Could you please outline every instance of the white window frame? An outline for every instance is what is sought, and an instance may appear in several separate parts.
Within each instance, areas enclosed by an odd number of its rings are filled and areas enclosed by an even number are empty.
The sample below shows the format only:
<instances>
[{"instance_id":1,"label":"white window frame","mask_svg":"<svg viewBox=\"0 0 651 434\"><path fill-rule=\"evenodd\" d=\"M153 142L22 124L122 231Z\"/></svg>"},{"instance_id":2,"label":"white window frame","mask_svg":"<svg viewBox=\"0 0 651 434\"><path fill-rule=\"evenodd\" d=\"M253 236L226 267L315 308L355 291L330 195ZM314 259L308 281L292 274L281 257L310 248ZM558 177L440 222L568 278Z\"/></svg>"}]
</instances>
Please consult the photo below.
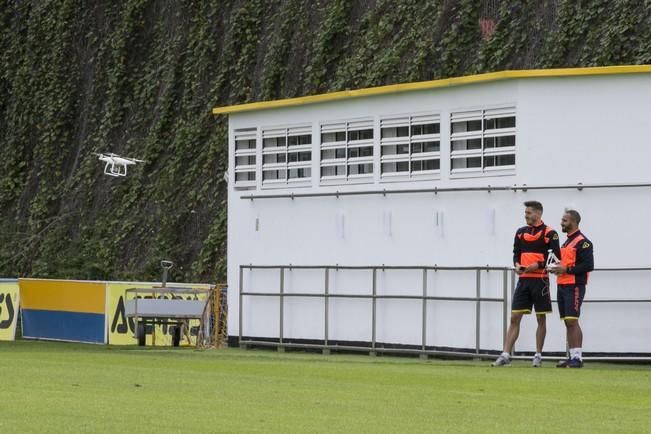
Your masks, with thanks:
<instances>
[{"instance_id":1,"label":"white window frame","mask_svg":"<svg viewBox=\"0 0 651 434\"><path fill-rule=\"evenodd\" d=\"M374 183L374 173L376 169L374 164L375 142L374 119L361 119L363 120L324 122L319 125L319 179L321 185L347 184L350 183ZM350 131L373 130L373 137L369 139L354 140L350 140ZM335 149L344 149L345 156L341 158L322 159L322 152ZM343 166L345 173L341 175L321 176L322 168ZM371 166L371 172L362 174L350 174L350 167L359 164L367 164ZM331 142L323 142L323 134L332 133L344 132L344 140ZM369 146L372 150L371 155L359 157L349 157L351 149L365 148Z\"/></svg>"},{"instance_id":2,"label":"white window frame","mask_svg":"<svg viewBox=\"0 0 651 434\"><path fill-rule=\"evenodd\" d=\"M257 174L256 167L257 158L256 154L258 145L257 140L257 128L245 128L239 129L233 131L234 140L233 143L234 165L234 175L233 180L235 188L249 188L256 187ZM256 145L252 148L244 149L237 149L237 142L240 140L254 140ZM252 164L238 165L237 163L238 157L250 157L254 157L255 162ZM237 180L237 174L241 173L245 173L249 174L253 173L253 180Z\"/></svg>"},{"instance_id":3,"label":"white window frame","mask_svg":"<svg viewBox=\"0 0 651 434\"><path fill-rule=\"evenodd\" d=\"M303 126L281 127L267 127L262 129L262 156L260 176L262 188L277 188L310 186L312 178L312 129L311 125L301 125ZM280 170L284 171L285 178L281 179L264 179L264 172L271 170ZM289 145L289 141L290 137L299 136L310 136L310 143L301 145ZM280 138L284 138L284 146L278 146L270 148L265 148L264 143L266 138ZM295 153L304 152L309 153L310 159L306 161L301 161L289 162L289 155ZM265 155L285 154L285 161L280 163L265 163ZM289 178L289 174L290 170L298 170L300 169L306 169L310 171L310 175L305 177L295 178Z\"/></svg>"},{"instance_id":4,"label":"white window frame","mask_svg":"<svg viewBox=\"0 0 651 434\"><path fill-rule=\"evenodd\" d=\"M380 119L380 165L379 169L381 182L428 179L439 179L441 171L441 130L440 113L431 113L433 114L404 115L388 117ZM439 124L439 133L412 135L412 129L414 125ZM383 138L382 133L383 128L407 127L408 131L406 136ZM413 162L439 160L439 169L413 171ZM413 153L413 143L432 143L438 142L438 151ZM383 163L407 163L407 172L382 172ZM408 149L407 153L383 155L384 147L406 145Z\"/></svg>"},{"instance_id":5,"label":"white window frame","mask_svg":"<svg viewBox=\"0 0 651 434\"><path fill-rule=\"evenodd\" d=\"M450 114L450 178L457 178L481 176L515 175L516 164L500 166L485 166L485 158L506 155L512 155L516 160L517 138L517 122L516 107L488 108L454 112ZM516 121L515 127L496 129L486 129L486 121L492 119L514 117ZM507 137L514 137L514 146L495 148L486 148L485 139L490 138ZM453 132L453 123L466 121L479 121L481 125L480 130ZM454 142L458 140L470 140L473 139L480 139L480 148L476 149L454 150ZM480 158L480 166L469 168L454 168L454 160L464 158Z\"/></svg>"}]
</instances>

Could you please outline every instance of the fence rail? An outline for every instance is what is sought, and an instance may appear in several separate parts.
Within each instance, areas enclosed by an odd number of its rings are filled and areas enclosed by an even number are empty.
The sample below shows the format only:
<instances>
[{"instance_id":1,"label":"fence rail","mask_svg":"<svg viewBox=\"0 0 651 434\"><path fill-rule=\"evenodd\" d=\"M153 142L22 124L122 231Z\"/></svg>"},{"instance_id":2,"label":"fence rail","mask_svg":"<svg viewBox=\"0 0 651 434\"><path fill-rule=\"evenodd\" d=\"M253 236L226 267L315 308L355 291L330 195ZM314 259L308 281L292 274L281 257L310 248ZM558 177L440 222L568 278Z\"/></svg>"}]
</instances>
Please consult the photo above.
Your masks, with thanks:
<instances>
[{"instance_id":1,"label":"fence rail","mask_svg":"<svg viewBox=\"0 0 651 434\"><path fill-rule=\"evenodd\" d=\"M517 191L526 192L530 190L576 190L581 191L591 189L647 188L651 187L651 183L591 184L577 183L579 184L547 185L532 185L492 186L490 185L478 187L454 187L403 189L382 189L341 191L337 190L333 191L307 192L244 194L240 196L240 199L256 200L259 199L272 199L287 198L292 199L316 197L335 197L369 195L384 195L434 193L484 192L490 193L493 192L508 191L517 192Z\"/></svg>"},{"instance_id":2,"label":"fence rail","mask_svg":"<svg viewBox=\"0 0 651 434\"><path fill-rule=\"evenodd\" d=\"M248 345L276 347L280 352L286 348L320 349L325 353L335 350L343 350L368 352L373 355L378 352L389 353L417 354L424 358L430 355L461 357L484 358L494 357L493 353L481 352L480 330L481 302L502 303L502 338L504 342L509 320L509 292L513 294L515 287L515 273L512 267L473 266L454 267L448 266L394 266L380 265L358 266L324 265L257 265L249 264L239 266L239 326L238 333L239 343L244 349ZM428 349L426 344L427 336L427 304L434 301L463 301L475 303L475 352ZM420 348L394 348L378 347L376 339L377 321L377 300L420 300L422 304L421 323L422 327ZM331 344L329 337L329 299L371 299L371 341L369 347L354 345ZM285 298L323 298L324 324L323 344L287 342L284 335L284 302ZM243 326L243 297L279 297L279 340L244 339ZM432 296L427 294L427 271L473 271L475 275L475 297ZM406 270L422 272L422 295L387 294L377 294L377 272L386 270ZM371 294L334 294L330 292L330 272L340 270L363 270L371 272ZM323 270L324 291L320 293L285 293L285 273L293 270ZM279 292L256 292L244 290L244 270L278 270ZM501 272L502 297L481 297L481 276L482 272ZM607 299L585 299L583 303L651 303L651 299L622 299L611 298ZM651 357L641 356L607 356L603 357L583 357L587 360L651 361ZM651 271L651 267L606 267L593 270L599 272Z\"/></svg>"}]
</instances>

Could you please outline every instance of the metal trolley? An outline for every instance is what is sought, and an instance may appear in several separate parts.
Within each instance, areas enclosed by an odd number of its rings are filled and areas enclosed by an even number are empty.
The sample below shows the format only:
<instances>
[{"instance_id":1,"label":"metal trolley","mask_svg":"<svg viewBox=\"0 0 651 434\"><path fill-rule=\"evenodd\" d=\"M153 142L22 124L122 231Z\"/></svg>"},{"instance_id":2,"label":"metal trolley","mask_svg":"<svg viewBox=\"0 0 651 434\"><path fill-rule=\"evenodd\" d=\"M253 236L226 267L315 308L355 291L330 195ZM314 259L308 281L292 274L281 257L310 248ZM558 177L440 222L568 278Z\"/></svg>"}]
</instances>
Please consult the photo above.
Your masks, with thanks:
<instances>
[{"instance_id":1,"label":"metal trolley","mask_svg":"<svg viewBox=\"0 0 651 434\"><path fill-rule=\"evenodd\" d=\"M185 328L191 319L202 319L206 314L206 307L210 290L180 287L151 287L149 288L133 288L125 290L125 308L126 316L134 318L135 328L135 336L140 346L144 346L146 342L147 323L154 325L156 320L166 319L173 326L172 337L172 346L179 346ZM182 296L194 296L189 301Z\"/></svg>"}]
</instances>

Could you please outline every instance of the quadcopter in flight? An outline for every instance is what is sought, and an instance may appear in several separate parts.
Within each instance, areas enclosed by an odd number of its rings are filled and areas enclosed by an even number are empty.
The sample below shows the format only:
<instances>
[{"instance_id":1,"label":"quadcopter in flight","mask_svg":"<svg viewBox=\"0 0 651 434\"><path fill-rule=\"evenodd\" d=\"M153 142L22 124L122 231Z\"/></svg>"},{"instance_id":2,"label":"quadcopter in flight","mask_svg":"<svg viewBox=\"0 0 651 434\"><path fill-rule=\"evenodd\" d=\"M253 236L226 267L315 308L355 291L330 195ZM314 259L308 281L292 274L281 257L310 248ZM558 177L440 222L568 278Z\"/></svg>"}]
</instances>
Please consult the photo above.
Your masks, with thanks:
<instances>
[{"instance_id":1,"label":"quadcopter in flight","mask_svg":"<svg viewBox=\"0 0 651 434\"><path fill-rule=\"evenodd\" d=\"M127 174L127 170L128 166L138 163L143 163L146 161L134 158L122 157L116 154L110 153L94 153L100 161L105 162L104 174L116 177L125 177Z\"/></svg>"}]
</instances>

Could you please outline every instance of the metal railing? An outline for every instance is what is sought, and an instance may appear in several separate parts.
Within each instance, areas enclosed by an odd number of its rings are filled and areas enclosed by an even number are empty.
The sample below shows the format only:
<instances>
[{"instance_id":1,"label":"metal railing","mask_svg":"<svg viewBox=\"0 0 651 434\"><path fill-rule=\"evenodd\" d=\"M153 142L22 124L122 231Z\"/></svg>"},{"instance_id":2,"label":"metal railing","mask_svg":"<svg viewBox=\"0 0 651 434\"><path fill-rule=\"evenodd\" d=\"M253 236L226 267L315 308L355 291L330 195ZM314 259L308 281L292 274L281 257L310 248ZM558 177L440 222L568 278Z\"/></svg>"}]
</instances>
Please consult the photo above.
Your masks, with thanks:
<instances>
[{"instance_id":1,"label":"metal railing","mask_svg":"<svg viewBox=\"0 0 651 434\"><path fill-rule=\"evenodd\" d=\"M239 277L239 345L254 345L285 347L317 348L328 352L333 349L367 351L373 354L377 352L396 352L441 355L487 356L489 354L481 352L480 332L481 302L503 303L503 337L505 337L508 311L507 298L509 287L509 276L513 271L505 267L450 267L428 266L313 266L273 265L267 266L241 265ZM475 346L474 353L455 351L443 351L428 349L426 344L427 336L427 305L429 301L467 301L475 303ZM377 346L377 300L418 300L422 301L421 334L421 342L420 349L412 348L389 348ZM372 308L371 317L371 338L370 347L361 347L349 345L331 345L329 334L329 299L370 299ZM322 298L324 302L324 327L323 344L310 344L286 342L284 334L284 299L292 297L303 297ZM249 340L243 339L243 300L244 296L263 297L279 297L279 341ZM427 294L427 271L445 271L474 271L476 278L476 297L431 296ZM377 272L385 270L422 270L422 295L377 294ZM330 292L330 273L334 270L366 270L371 272L371 294L339 294ZM324 270L324 293L285 293L285 274L286 270ZM279 273L279 292L244 292L244 269L277 269ZM481 297L481 271L497 271L502 273L502 281L503 297ZM512 292L514 279L511 279L511 290Z\"/></svg>"},{"instance_id":2,"label":"metal railing","mask_svg":"<svg viewBox=\"0 0 651 434\"><path fill-rule=\"evenodd\" d=\"M424 358L430 355L481 358L494 357L496 351L482 353L480 340L481 302L502 303L502 339L505 339L509 318L509 292L513 294L515 287L515 273L512 267L469 266L465 267L426 266L355 266L323 265L302 266L292 265L249 265L239 266L239 300L238 331L239 345L244 348L248 346L267 346L276 347L280 351L289 348L320 349L325 353L335 350L362 351L373 355L379 352L417 354ZM432 349L427 347L427 304L434 301L466 301L475 303L475 351L453 351ZM422 303L420 348L412 348L377 347L377 300L420 300ZM369 346L357 346L338 343L332 345L329 334L329 299L371 299L371 340ZM285 299L294 297L313 298L323 298L324 324L323 344L288 342L284 335ZM279 336L277 340L253 339L245 339L243 331L243 297L279 297ZM427 271L470 271L475 273L475 297L432 296L427 293ZM409 270L422 271L422 295L389 294L377 294L377 272L385 270ZM371 294L343 294L330 292L330 272L340 270L366 270L371 272ZM323 270L324 291L320 293L285 293L285 273L293 270ZM253 292L244 290L244 270L278 270L279 288L278 292ZM481 276L482 272L501 272L502 297L481 297ZM585 299L584 303L651 303L651 299L610 299ZM651 361L651 357L641 356L637 357L607 357L583 357L587 360L620 360ZM600 268L593 270L597 272L651 271L651 267L627 267L623 268Z\"/></svg>"},{"instance_id":3,"label":"metal railing","mask_svg":"<svg viewBox=\"0 0 651 434\"><path fill-rule=\"evenodd\" d=\"M518 192L516 191L526 192L530 190L576 190L581 191L591 189L645 188L651 187L651 183L624 183L618 184L612 183L596 184L589 184L577 183L577 184L547 185L529 185L525 184L508 186L497 186L455 187L404 189L386 189L358 190L305 192L246 194L239 197L247 200L287 198L292 199L315 197L333 197L375 195L391 195L402 194L431 193L435 194L442 193L475 192L485 192L489 193L494 192L505 191Z\"/></svg>"}]
</instances>

